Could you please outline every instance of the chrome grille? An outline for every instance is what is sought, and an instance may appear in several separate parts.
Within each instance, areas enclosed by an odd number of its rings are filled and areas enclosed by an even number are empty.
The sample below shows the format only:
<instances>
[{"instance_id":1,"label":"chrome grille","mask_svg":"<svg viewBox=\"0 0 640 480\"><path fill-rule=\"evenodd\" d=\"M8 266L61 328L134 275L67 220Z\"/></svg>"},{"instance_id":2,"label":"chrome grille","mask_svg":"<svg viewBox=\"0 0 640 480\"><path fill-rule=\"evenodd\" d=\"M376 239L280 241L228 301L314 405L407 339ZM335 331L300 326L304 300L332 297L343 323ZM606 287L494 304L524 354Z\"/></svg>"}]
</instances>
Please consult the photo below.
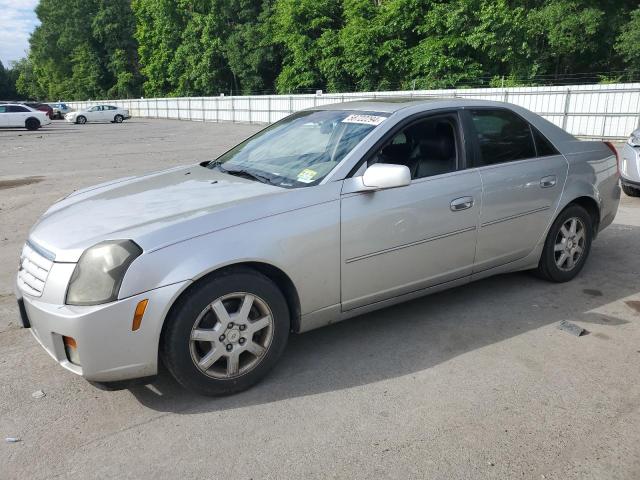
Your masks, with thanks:
<instances>
[{"instance_id":1,"label":"chrome grille","mask_svg":"<svg viewBox=\"0 0 640 480\"><path fill-rule=\"evenodd\" d=\"M47 277L54 262L39 253L27 242L23 248L21 255L19 272L18 273L18 285L21 290L29 295L38 297L42 295Z\"/></svg>"}]
</instances>

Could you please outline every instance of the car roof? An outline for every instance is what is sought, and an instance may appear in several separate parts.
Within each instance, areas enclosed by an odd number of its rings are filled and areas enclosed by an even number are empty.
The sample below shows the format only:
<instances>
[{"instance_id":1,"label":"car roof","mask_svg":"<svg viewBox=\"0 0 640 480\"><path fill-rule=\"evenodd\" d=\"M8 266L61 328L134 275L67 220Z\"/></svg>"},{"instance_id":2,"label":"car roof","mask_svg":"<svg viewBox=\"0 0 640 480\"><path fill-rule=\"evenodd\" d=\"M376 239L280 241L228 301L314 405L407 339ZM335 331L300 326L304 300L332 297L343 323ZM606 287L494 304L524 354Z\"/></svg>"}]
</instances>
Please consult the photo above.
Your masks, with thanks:
<instances>
[{"instance_id":1,"label":"car roof","mask_svg":"<svg viewBox=\"0 0 640 480\"><path fill-rule=\"evenodd\" d=\"M425 110L443 108L452 108L480 106L508 107L512 109L513 105L502 102L450 97L421 96L412 96L396 97L390 96L364 100L357 100L319 106L311 108L310 110L346 110L369 111L388 113L393 113L405 109L413 107L422 106Z\"/></svg>"}]
</instances>

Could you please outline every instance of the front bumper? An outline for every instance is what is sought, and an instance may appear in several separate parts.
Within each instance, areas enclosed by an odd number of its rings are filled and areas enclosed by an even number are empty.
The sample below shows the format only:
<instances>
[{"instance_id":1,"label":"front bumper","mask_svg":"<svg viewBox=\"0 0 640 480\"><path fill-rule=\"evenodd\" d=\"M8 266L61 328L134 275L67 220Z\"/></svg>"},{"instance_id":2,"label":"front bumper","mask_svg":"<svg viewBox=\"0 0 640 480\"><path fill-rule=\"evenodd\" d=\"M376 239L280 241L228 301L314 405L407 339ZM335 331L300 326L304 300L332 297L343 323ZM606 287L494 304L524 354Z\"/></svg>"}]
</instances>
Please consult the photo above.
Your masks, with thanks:
<instances>
[{"instance_id":1,"label":"front bumper","mask_svg":"<svg viewBox=\"0 0 640 480\"><path fill-rule=\"evenodd\" d=\"M34 336L51 357L65 368L89 380L102 382L124 380L154 375L157 373L158 351L159 339L163 323L170 307L181 291L187 286L188 282L181 282L106 304L94 306L75 306L46 303L41 299L24 294L16 287L18 301L23 303L24 313ZM79 364L72 363L67 357L63 342L63 336L71 337L76 340ZM140 328L132 332L132 321L136 306L143 299L149 300Z\"/></svg>"}]
</instances>

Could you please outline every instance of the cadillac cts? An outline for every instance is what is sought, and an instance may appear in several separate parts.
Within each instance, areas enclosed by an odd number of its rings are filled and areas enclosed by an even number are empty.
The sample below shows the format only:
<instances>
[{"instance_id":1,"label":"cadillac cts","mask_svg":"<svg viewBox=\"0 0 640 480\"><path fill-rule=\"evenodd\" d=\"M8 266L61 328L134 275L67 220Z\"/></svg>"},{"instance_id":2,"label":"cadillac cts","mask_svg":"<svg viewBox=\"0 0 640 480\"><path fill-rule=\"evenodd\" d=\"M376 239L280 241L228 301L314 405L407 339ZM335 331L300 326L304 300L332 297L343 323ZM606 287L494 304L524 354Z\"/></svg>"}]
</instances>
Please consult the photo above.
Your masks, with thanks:
<instances>
[{"instance_id":1,"label":"cadillac cts","mask_svg":"<svg viewBox=\"0 0 640 480\"><path fill-rule=\"evenodd\" d=\"M226 394L246 389L265 375L282 355L290 332L303 332L396 303L500 273L532 269L553 283L574 279L586 262L593 238L615 218L620 196L616 150L602 142L580 141L539 116L516 106L502 103L452 99L389 99L344 103L298 112L268 127L214 160L111 182L77 191L52 206L32 229L23 250L16 288L23 322L51 356L65 368L92 381L109 382L155 375L160 360L182 386L207 395Z\"/></svg>"}]
</instances>

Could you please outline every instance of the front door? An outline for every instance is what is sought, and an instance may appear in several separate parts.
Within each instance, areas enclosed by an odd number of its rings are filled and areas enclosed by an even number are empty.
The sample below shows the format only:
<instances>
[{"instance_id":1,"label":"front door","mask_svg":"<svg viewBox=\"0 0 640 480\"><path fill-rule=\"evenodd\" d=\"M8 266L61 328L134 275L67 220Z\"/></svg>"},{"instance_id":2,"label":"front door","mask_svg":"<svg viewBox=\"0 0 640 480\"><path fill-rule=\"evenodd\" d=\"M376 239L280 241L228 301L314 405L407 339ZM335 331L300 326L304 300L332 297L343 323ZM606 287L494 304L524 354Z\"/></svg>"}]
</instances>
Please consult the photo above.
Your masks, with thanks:
<instances>
[{"instance_id":1,"label":"front door","mask_svg":"<svg viewBox=\"0 0 640 480\"><path fill-rule=\"evenodd\" d=\"M423 118L392 134L391 138L378 150L369 163L391 163L408 165L412 174L412 182L408 186L372 192L349 193L349 180L345 181L341 205L341 285L343 310L348 310L470 275L474 260L477 227L482 187L479 173L475 170L460 170L463 152L457 113Z\"/></svg>"}]
</instances>

